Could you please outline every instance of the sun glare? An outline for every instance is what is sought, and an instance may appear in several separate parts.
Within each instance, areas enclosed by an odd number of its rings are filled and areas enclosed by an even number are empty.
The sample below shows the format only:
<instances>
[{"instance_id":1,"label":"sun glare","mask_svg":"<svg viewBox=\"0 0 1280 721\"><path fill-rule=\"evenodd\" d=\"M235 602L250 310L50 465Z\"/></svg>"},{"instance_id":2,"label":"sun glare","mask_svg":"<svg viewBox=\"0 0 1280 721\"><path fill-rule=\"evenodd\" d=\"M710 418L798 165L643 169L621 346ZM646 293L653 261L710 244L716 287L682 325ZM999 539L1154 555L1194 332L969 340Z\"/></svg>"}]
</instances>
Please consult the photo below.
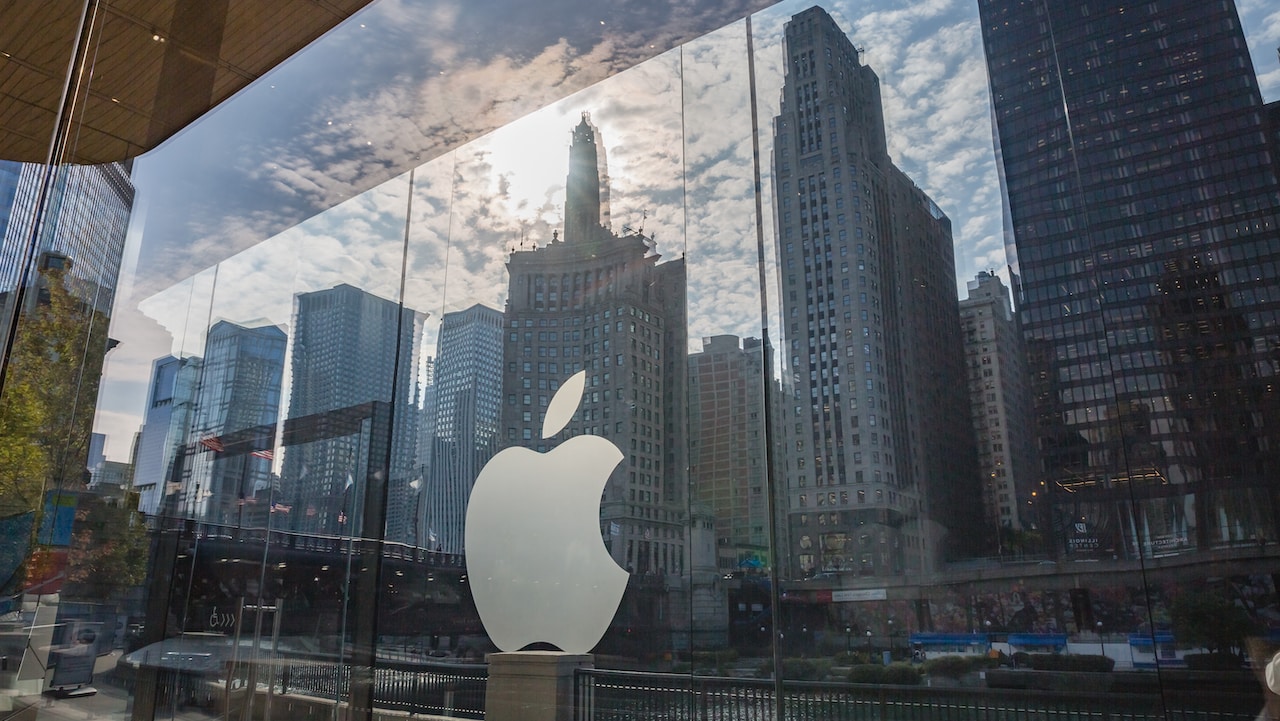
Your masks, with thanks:
<instances>
[{"instance_id":1,"label":"sun glare","mask_svg":"<svg viewBox=\"0 0 1280 721\"><path fill-rule=\"evenodd\" d=\"M562 221L565 181L568 170L568 151L571 130L579 112L560 104L532 114L478 141L478 149L488 151L488 161L492 168L490 191L497 194L505 188L504 204L513 219L522 222L541 220L559 228Z\"/></svg>"}]
</instances>

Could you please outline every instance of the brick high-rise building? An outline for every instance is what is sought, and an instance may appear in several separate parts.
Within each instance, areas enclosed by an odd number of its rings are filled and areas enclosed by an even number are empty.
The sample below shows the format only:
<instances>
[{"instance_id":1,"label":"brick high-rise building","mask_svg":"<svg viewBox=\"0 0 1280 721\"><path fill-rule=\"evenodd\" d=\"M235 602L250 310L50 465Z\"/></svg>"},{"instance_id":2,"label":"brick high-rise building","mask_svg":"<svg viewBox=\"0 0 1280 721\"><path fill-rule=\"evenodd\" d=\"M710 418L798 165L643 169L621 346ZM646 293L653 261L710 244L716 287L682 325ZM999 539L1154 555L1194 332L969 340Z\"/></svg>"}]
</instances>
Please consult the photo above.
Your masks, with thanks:
<instances>
[{"instance_id":1,"label":"brick high-rise building","mask_svg":"<svg viewBox=\"0 0 1280 721\"><path fill-rule=\"evenodd\" d=\"M768 507L766 493L765 425L763 349L761 339L722 335L703 339L702 351L691 354L688 360L690 416L689 455L691 500L704 505L714 518L716 566L723 573L767 564L772 555L768 547Z\"/></svg>"}]
</instances>

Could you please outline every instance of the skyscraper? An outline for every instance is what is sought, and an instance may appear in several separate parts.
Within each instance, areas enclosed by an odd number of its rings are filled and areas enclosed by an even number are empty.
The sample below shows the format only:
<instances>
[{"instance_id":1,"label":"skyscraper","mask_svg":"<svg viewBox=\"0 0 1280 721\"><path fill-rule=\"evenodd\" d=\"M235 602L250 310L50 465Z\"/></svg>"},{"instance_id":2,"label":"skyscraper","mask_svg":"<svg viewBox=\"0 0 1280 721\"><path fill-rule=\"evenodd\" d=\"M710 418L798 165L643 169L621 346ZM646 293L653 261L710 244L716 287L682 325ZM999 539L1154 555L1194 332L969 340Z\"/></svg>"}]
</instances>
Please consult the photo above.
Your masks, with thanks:
<instances>
[{"instance_id":1,"label":"skyscraper","mask_svg":"<svg viewBox=\"0 0 1280 721\"><path fill-rule=\"evenodd\" d=\"M376 531L355 527L372 454L383 453L390 443L388 498L402 500L409 497L408 485L414 481L419 413L413 400L419 390L415 379L424 315L345 283L330 289L298 294L292 355L292 384L281 490L291 506L291 527L304 532L342 535ZM417 522L415 506L396 501L387 505L386 540L411 542ZM390 438L380 431L380 418L391 418ZM375 456L373 468L385 461Z\"/></svg>"},{"instance_id":2,"label":"skyscraper","mask_svg":"<svg viewBox=\"0 0 1280 721\"><path fill-rule=\"evenodd\" d=\"M1039 480L1032 434L1032 417L1025 354L1017 318L1011 306L1008 290L997 275L982 270L968 286L968 296L960 301L960 321L964 336L971 410L977 444L983 504L988 530L992 533L1023 529L1034 524L1035 520L1025 507ZM1003 553L1005 541L997 537L997 552Z\"/></svg>"},{"instance_id":3,"label":"skyscraper","mask_svg":"<svg viewBox=\"0 0 1280 721\"><path fill-rule=\"evenodd\" d=\"M543 451L566 438L587 433L607 437L626 457L609 478L601 508L601 534L617 564L635 573L683 573L686 565L687 518L686 513L685 413L686 361L685 267L683 259L661 262L652 239L635 232L620 236L607 227L601 204L608 195L602 172L604 152L599 132L585 114L573 131L565 212L566 234L539 249L513 252L508 260L509 292L504 316L502 424L506 445L521 445ZM587 371L587 385L579 409L567 428L552 439L542 440L542 423L548 403L562 382L579 371Z\"/></svg>"},{"instance_id":4,"label":"skyscraper","mask_svg":"<svg viewBox=\"0 0 1280 721\"><path fill-rule=\"evenodd\" d=\"M286 332L275 326L247 327L220 320L207 333L199 383L195 389L189 441L192 452L182 483L189 507L197 519L214 524L239 527L264 526L271 500L271 460L261 452L273 448L280 404L286 343Z\"/></svg>"},{"instance_id":5,"label":"skyscraper","mask_svg":"<svg viewBox=\"0 0 1280 721\"><path fill-rule=\"evenodd\" d=\"M1276 349L1280 344L1280 234L1280 192L1268 154L1263 105L1233 2L1201 3L1183 0L1135 5L1095 2L980 0L998 148L1013 234L1006 241L1032 367L1041 475L1050 503L1043 510L1060 554L1129 558L1161 552L1218 547L1277 537L1273 488L1277 470Z\"/></svg>"},{"instance_id":6,"label":"skyscraper","mask_svg":"<svg viewBox=\"0 0 1280 721\"><path fill-rule=\"evenodd\" d=\"M83 302L105 313L110 311L134 198L134 189L126 163L108 163L100 165L66 165L58 167L52 179L45 219L38 231L35 257L48 252L64 255L72 260L67 287ZM23 282L25 253L32 234L41 183L45 181L45 165L0 161L0 292L9 292Z\"/></svg>"},{"instance_id":7,"label":"skyscraper","mask_svg":"<svg viewBox=\"0 0 1280 721\"><path fill-rule=\"evenodd\" d=\"M158 514L162 498L171 491L168 487L170 481L177 483L180 476L175 469L175 461L185 460L184 448L189 437L190 421L195 389L200 375L201 358L191 357L180 359L171 355L154 360L143 425L138 438L134 477L134 488L139 494L138 510L149 515Z\"/></svg>"},{"instance_id":8,"label":"skyscraper","mask_svg":"<svg viewBox=\"0 0 1280 721\"><path fill-rule=\"evenodd\" d=\"M451 553L462 553L465 510L472 486L480 471L496 451L501 410L502 376L501 372L503 316L501 311L477 303L466 310L445 314L442 319L433 371L433 410L430 462L426 469L422 497L425 533L418 545Z\"/></svg>"},{"instance_id":9,"label":"skyscraper","mask_svg":"<svg viewBox=\"0 0 1280 721\"><path fill-rule=\"evenodd\" d=\"M763 386L759 380L765 376L761 339L722 335L703 339L702 350L689 356L690 433L689 438L690 490L693 502L704 504L714 518L715 540L715 564L721 573L766 565L771 558L768 547L768 506L765 494L766 478Z\"/></svg>"},{"instance_id":10,"label":"skyscraper","mask_svg":"<svg viewBox=\"0 0 1280 721\"><path fill-rule=\"evenodd\" d=\"M974 536L965 531L979 520L974 452L965 388L949 219L888 157L878 77L860 61L859 52L824 9L815 7L793 16L785 28L786 69L780 113L775 120L774 161L779 263L782 282L784 391L778 423L785 440L781 472L786 477L788 546L792 575L826 572L884 575L931 568L946 548L959 552Z\"/></svg>"}]
</instances>

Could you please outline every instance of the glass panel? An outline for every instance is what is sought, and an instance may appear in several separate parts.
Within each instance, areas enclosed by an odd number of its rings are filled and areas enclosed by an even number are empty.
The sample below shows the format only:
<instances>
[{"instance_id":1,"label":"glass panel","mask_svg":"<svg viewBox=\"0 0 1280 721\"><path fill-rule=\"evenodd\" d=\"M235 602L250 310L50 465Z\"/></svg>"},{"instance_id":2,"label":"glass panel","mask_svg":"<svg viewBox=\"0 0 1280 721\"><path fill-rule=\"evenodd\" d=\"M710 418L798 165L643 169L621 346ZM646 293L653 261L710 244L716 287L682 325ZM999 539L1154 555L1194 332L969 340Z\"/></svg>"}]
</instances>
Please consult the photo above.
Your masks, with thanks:
<instances>
[{"instance_id":1,"label":"glass panel","mask_svg":"<svg viewBox=\"0 0 1280 721\"><path fill-rule=\"evenodd\" d=\"M682 131L684 136L688 285L688 431L687 456L693 550L690 663L693 674L725 675L754 670L752 658L767 657L771 649L771 577L776 571L769 516L768 402L775 389L767 383L765 344L772 341L763 335L760 249L767 220L761 216L758 178L764 173L753 133L752 96L746 23L736 23L682 47L681 58L684 70Z\"/></svg>"},{"instance_id":2,"label":"glass panel","mask_svg":"<svg viewBox=\"0 0 1280 721\"><path fill-rule=\"evenodd\" d=\"M1255 680L1241 670L1249 640L1265 636L1274 562L1266 551L1271 500L1254 492L1247 479L1267 467L1268 370L1231 373L1212 370L1263 351L1255 336L1270 325L1269 294L1225 289L1244 276L1206 272L1204 261L1180 262L1179 242L1218 259L1256 256L1240 234L1274 231L1275 180L1215 185L1231 197L1264 187L1229 213L1257 213L1255 225L1180 237L1182 222L1115 220L1152 211L1115 197L1114 182L1134 174L1133 191L1158 204L1180 196L1155 184L1153 158L1166 140L1152 124L1146 143L1126 144L1136 121L1104 118L1094 87L1141 93L1128 115L1151 113L1164 82L1130 83L1112 55L1089 56L1108 28L1123 28L1132 54L1140 44L1128 27L1187 28L1189 14L1213 13L1216 32L1236 33L1230 9L1149 9L1132 22L1091 8L984 3L985 33L1007 43L989 51L997 117L1021 135L998 136L1012 218L1005 229L1010 255L1023 250L1012 279L1022 323L1011 313L1006 272L979 272L958 309L950 307L953 271L963 279L999 263L990 204L996 167L961 140L988 100L964 80L964 57L980 50L973 37L937 30L950 9L914 17L833 7L834 23L821 12L783 4L755 18L783 65L766 80L773 59L760 60L760 85L782 87L773 142L783 345L783 393L777 424L792 568L784 572L780 648L796 680L841 677L872 683L975 684L990 689L965 705L1010 704L1005 686L1067 683L1065 670L1154 668L1196 692L1163 692L1168 707L1253 715L1263 701ZM1233 400L1232 421L1199 412L1191 422L1162 384L1178 378ZM1238 161L1267 176L1257 102L1243 99ZM1207 455L1219 481L1197 492L1174 492L1191 467L1174 458ZM825 436L846 433L833 447L852 472L846 506L839 478L831 489ZM1157 676L1111 673L1090 683L1123 685L1156 699ZM851 339L841 338L840 315L824 324L831 287L854 307ZM840 363L847 425L823 404L835 363ZM819 245L829 225L836 240L846 228L849 260L824 258ZM1097 430L1059 443L1045 441L1045 428L1088 425ZM1079 105L1067 119L1057 110L1058 72ZM799 682L788 693L812 709L827 701ZM944 211L951 219L928 253L928 228ZM894 175L886 151L937 203ZM1240 78L1212 91L1249 95L1253 83ZM1118 702L1099 688L1072 708ZM1057 169L1046 175L1046 140L1058 142ZM1149 42L1211 42L1189 31ZM1083 127L1125 125L1129 130L1083 136ZM1238 670L1212 678L1199 672L1207 663ZM1265 663L1267 643L1252 643L1255 670ZM1039 248L1034 276L1025 274L1027 247ZM1125 342L1150 351L1138 358L1116 353ZM1176 338L1197 338L1197 350L1169 348ZM1176 312L1205 314L1179 323L1160 319ZM1177 170L1161 182L1197 185ZM1222 120L1213 132L1233 137L1238 128ZM1035 671L995 669L1000 662L1035 666ZM1074 192L1074 183L1096 183L1092 196ZM1248 283L1274 283L1258 266ZM1189 58L1158 46L1150 57ZM946 251L953 233L957 253L954 271ZM856 533L830 524L839 524L855 513ZM942 319L959 315L960 338ZM1088 148L1088 169L1070 164ZM1219 629L1216 641L1202 633L1205 624ZM1211 436L1233 447L1208 449ZM933 698L914 693L893 703ZM1222 580L1190 582L1203 572ZM1043 115L1027 111L1034 97ZM1146 256L1154 270L1136 270Z\"/></svg>"}]
</instances>

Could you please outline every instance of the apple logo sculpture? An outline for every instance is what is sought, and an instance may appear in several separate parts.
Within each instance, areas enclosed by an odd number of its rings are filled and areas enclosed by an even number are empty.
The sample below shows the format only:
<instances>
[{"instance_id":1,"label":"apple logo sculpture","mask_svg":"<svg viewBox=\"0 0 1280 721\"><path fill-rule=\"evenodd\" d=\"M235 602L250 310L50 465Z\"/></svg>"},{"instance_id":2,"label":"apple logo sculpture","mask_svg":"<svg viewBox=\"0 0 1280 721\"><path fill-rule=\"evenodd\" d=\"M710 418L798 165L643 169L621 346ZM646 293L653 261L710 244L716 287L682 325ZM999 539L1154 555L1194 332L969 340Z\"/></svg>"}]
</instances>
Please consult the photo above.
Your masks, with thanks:
<instances>
[{"instance_id":1,"label":"apple logo sculpture","mask_svg":"<svg viewBox=\"0 0 1280 721\"><path fill-rule=\"evenodd\" d=\"M612 620L627 585L628 573L615 563L602 541L599 524L599 504L607 479L624 455L612 442L600 436L582 435L571 438L544 455L519 446L502 450L487 463L476 479L467 508L464 538L468 575L478 613L492 641L503 651L516 651L534 642L546 642L572 653L587 653L599 642ZM560 432L576 411L585 387L585 372L579 372L564 383L549 403L541 436L546 439Z\"/></svg>"}]
</instances>

